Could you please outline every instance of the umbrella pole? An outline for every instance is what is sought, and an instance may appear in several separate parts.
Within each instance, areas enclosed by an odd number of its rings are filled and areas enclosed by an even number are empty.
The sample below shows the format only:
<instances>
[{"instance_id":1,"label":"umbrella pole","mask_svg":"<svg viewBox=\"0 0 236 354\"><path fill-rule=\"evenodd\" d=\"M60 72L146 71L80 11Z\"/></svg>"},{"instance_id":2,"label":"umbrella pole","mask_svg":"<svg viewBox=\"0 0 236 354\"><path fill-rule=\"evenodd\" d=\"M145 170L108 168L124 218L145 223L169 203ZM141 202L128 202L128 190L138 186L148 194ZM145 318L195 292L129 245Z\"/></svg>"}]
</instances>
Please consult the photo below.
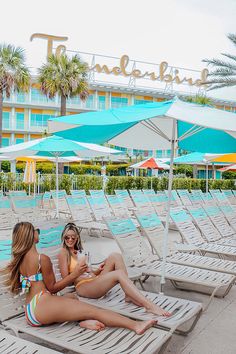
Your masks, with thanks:
<instances>
[{"instance_id":1,"label":"umbrella pole","mask_svg":"<svg viewBox=\"0 0 236 354\"><path fill-rule=\"evenodd\" d=\"M206 193L208 193L208 160L206 163Z\"/></svg>"},{"instance_id":2,"label":"umbrella pole","mask_svg":"<svg viewBox=\"0 0 236 354\"><path fill-rule=\"evenodd\" d=\"M59 212L58 197L59 186L58 175L58 155L56 155L56 218L59 218Z\"/></svg>"},{"instance_id":3,"label":"umbrella pole","mask_svg":"<svg viewBox=\"0 0 236 354\"><path fill-rule=\"evenodd\" d=\"M166 261L168 248L168 244L169 224L170 214L171 194L173 178L173 165L174 155L175 145L176 125L176 121L173 119L172 135L171 146L170 168L169 172L168 189L168 196L167 209L166 220L163 238L163 252L162 250L163 258L162 262L161 279L161 283L160 281L161 287L161 293L163 292L165 281L165 275Z\"/></svg>"}]
</instances>

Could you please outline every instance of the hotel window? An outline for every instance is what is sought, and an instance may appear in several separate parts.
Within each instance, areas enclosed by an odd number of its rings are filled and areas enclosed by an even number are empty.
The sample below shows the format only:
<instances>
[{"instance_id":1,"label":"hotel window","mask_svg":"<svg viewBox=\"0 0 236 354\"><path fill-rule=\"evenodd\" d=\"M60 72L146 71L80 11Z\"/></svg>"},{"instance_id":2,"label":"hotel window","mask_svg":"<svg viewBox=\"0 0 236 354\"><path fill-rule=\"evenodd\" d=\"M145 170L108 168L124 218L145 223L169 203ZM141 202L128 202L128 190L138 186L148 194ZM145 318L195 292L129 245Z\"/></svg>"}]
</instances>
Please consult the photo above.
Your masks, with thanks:
<instances>
[{"instance_id":1,"label":"hotel window","mask_svg":"<svg viewBox=\"0 0 236 354\"><path fill-rule=\"evenodd\" d=\"M10 145L10 138L7 138L3 137L2 140L2 147L6 147Z\"/></svg>"},{"instance_id":2,"label":"hotel window","mask_svg":"<svg viewBox=\"0 0 236 354\"><path fill-rule=\"evenodd\" d=\"M88 108L92 108L93 110L94 106L94 95L89 95L85 102L85 107Z\"/></svg>"},{"instance_id":3,"label":"hotel window","mask_svg":"<svg viewBox=\"0 0 236 354\"><path fill-rule=\"evenodd\" d=\"M117 108L122 107L128 105L128 98L120 97L111 97L111 107L113 108Z\"/></svg>"},{"instance_id":4,"label":"hotel window","mask_svg":"<svg viewBox=\"0 0 236 354\"><path fill-rule=\"evenodd\" d=\"M151 100L139 99L134 99L134 103L135 105L138 104L144 104L152 102Z\"/></svg>"},{"instance_id":5,"label":"hotel window","mask_svg":"<svg viewBox=\"0 0 236 354\"><path fill-rule=\"evenodd\" d=\"M55 117L52 115L41 114L31 113L31 127L47 127L47 125L48 119L53 118Z\"/></svg>"},{"instance_id":6,"label":"hotel window","mask_svg":"<svg viewBox=\"0 0 236 354\"><path fill-rule=\"evenodd\" d=\"M24 129L24 113L16 113L16 129Z\"/></svg>"},{"instance_id":7,"label":"hotel window","mask_svg":"<svg viewBox=\"0 0 236 354\"><path fill-rule=\"evenodd\" d=\"M24 142L24 138L16 138L15 141L16 144L23 143Z\"/></svg>"},{"instance_id":8,"label":"hotel window","mask_svg":"<svg viewBox=\"0 0 236 354\"><path fill-rule=\"evenodd\" d=\"M156 150L156 156L157 158L161 158L163 155L163 150Z\"/></svg>"},{"instance_id":9,"label":"hotel window","mask_svg":"<svg viewBox=\"0 0 236 354\"><path fill-rule=\"evenodd\" d=\"M3 110L3 129L9 129L10 127L10 112L4 112Z\"/></svg>"},{"instance_id":10,"label":"hotel window","mask_svg":"<svg viewBox=\"0 0 236 354\"><path fill-rule=\"evenodd\" d=\"M79 96L77 95L78 96L71 97L67 99L67 103L70 104L77 105L81 105L81 100Z\"/></svg>"},{"instance_id":11,"label":"hotel window","mask_svg":"<svg viewBox=\"0 0 236 354\"><path fill-rule=\"evenodd\" d=\"M98 96L98 109L101 110L105 109L106 107L106 97L104 96Z\"/></svg>"},{"instance_id":12,"label":"hotel window","mask_svg":"<svg viewBox=\"0 0 236 354\"><path fill-rule=\"evenodd\" d=\"M17 102L25 102L25 93L23 92L18 92L17 95Z\"/></svg>"},{"instance_id":13,"label":"hotel window","mask_svg":"<svg viewBox=\"0 0 236 354\"><path fill-rule=\"evenodd\" d=\"M33 102L44 103L51 102L55 101L55 98L51 99L48 99L40 90L35 88L31 88L31 101Z\"/></svg>"}]
</instances>

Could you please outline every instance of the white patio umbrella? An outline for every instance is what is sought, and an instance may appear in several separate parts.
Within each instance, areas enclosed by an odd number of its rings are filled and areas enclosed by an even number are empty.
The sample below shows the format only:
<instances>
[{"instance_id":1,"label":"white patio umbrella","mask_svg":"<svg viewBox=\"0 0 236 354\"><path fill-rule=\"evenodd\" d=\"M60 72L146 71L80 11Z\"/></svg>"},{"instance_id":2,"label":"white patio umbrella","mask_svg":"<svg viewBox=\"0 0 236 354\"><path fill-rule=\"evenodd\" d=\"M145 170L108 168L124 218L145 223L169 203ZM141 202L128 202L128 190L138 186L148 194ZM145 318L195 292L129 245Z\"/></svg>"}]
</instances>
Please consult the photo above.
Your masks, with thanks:
<instances>
[{"instance_id":1,"label":"white patio umbrella","mask_svg":"<svg viewBox=\"0 0 236 354\"><path fill-rule=\"evenodd\" d=\"M81 141L92 141L98 143L102 143L107 142L114 145L131 149L153 150L154 149L171 149L170 168L168 190L168 201L163 250L163 261L161 283L161 289L165 282L165 267L167 255L168 235L170 212L170 205L173 174L173 161L175 148L178 142L178 147L190 151L198 151L212 153L226 153L235 152L236 144L236 115L233 113L194 103L187 103L176 99L172 101L158 102L124 107L116 109L110 109L105 111L82 113L54 119L49 121L49 132L56 132L58 136L69 137Z\"/></svg>"},{"instance_id":2,"label":"white patio umbrella","mask_svg":"<svg viewBox=\"0 0 236 354\"><path fill-rule=\"evenodd\" d=\"M59 158L71 156L88 157L106 156L110 154L120 154L120 151L106 147L95 144L83 143L66 139L56 136L51 136L49 137L35 140L19 144L14 145L0 149L0 157L2 153L15 158L22 156L27 156L54 157L56 162L56 192L57 196L56 211L56 217L58 218L59 214L58 205L58 192L59 188L58 177L58 166Z\"/></svg>"}]
</instances>

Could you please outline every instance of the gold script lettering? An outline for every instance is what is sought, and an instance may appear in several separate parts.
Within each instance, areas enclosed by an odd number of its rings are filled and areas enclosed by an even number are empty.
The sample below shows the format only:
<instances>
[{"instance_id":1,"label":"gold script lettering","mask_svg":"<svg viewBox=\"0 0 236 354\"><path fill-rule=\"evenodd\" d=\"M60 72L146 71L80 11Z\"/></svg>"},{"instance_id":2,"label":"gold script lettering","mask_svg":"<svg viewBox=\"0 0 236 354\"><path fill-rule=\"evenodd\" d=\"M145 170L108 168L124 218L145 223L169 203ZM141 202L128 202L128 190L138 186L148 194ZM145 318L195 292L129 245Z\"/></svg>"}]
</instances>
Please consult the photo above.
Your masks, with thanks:
<instances>
[{"instance_id":1,"label":"gold script lettering","mask_svg":"<svg viewBox=\"0 0 236 354\"><path fill-rule=\"evenodd\" d=\"M57 36L51 35L40 33L35 33L31 35L30 40L33 41L33 39L37 38L46 39L47 41L47 56L50 56L52 53L53 45L53 41L67 41L68 39L68 37ZM64 46L63 46L64 48L66 47ZM60 45L59 47L61 47ZM60 50L61 52L61 49Z\"/></svg>"},{"instance_id":2,"label":"gold script lettering","mask_svg":"<svg viewBox=\"0 0 236 354\"><path fill-rule=\"evenodd\" d=\"M203 69L201 72L201 78L196 80L194 84L194 85L199 86L201 86L205 81L206 83L209 72L208 69ZM205 85L208 86L210 85Z\"/></svg>"},{"instance_id":3,"label":"gold script lettering","mask_svg":"<svg viewBox=\"0 0 236 354\"><path fill-rule=\"evenodd\" d=\"M112 72L112 70L109 70L107 65L102 65L102 66L99 64L97 64L89 69L92 71L95 71L99 73L111 74Z\"/></svg>"}]
</instances>

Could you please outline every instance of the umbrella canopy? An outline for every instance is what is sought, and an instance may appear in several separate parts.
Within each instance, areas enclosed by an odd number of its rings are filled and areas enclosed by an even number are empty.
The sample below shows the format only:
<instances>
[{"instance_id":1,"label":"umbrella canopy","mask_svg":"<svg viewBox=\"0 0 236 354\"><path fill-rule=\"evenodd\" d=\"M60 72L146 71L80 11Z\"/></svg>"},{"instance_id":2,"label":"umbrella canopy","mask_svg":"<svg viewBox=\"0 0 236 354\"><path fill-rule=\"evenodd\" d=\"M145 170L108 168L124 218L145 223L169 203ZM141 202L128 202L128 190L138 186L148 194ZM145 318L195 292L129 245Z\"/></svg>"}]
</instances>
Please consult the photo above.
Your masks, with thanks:
<instances>
[{"instance_id":1,"label":"umbrella canopy","mask_svg":"<svg viewBox=\"0 0 236 354\"><path fill-rule=\"evenodd\" d=\"M230 163L233 164L231 163L236 163L236 153L231 153L233 154L223 154L225 155L220 154L211 156L207 155L206 158L212 162Z\"/></svg>"},{"instance_id":2,"label":"umbrella canopy","mask_svg":"<svg viewBox=\"0 0 236 354\"><path fill-rule=\"evenodd\" d=\"M236 146L236 115L233 113L193 103L187 103L176 99L173 101L159 102L136 105L96 112L90 112L56 118L49 121L49 130L63 137L85 142L92 141L96 143L101 143L108 142L114 145L130 148L149 150L156 149L168 149L172 138L170 130L170 122L178 120L177 131L174 138L178 140L178 147L191 151L199 151L209 153L226 153L235 152Z\"/></svg>"},{"instance_id":3,"label":"umbrella canopy","mask_svg":"<svg viewBox=\"0 0 236 354\"><path fill-rule=\"evenodd\" d=\"M205 154L200 152L194 152L189 154L183 155L174 159L174 163L177 164L194 164L201 163L205 161Z\"/></svg>"},{"instance_id":4,"label":"umbrella canopy","mask_svg":"<svg viewBox=\"0 0 236 354\"><path fill-rule=\"evenodd\" d=\"M217 170L223 172L230 171L235 172L236 170L236 164L232 164L232 165L227 166L220 169Z\"/></svg>"},{"instance_id":5,"label":"umbrella canopy","mask_svg":"<svg viewBox=\"0 0 236 354\"><path fill-rule=\"evenodd\" d=\"M46 138L34 140L6 147L0 149L0 154L5 154L17 158L15 157L34 155L42 157L69 157L74 156L85 157L89 157L106 156L110 154L120 154L121 152L117 150L95 144L83 143L67 139L57 136L51 136Z\"/></svg>"},{"instance_id":6,"label":"umbrella canopy","mask_svg":"<svg viewBox=\"0 0 236 354\"><path fill-rule=\"evenodd\" d=\"M149 169L165 170L169 170L170 168L170 166L159 160L154 158L150 158L143 161L137 163L130 166L130 168L139 169L146 169L151 168Z\"/></svg>"},{"instance_id":7,"label":"umbrella canopy","mask_svg":"<svg viewBox=\"0 0 236 354\"><path fill-rule=\"evenodd\" d=\"M213 154L207 154L200 152L194 152L192 153L180 156L174 159L174 164L183 164L196 165L194 164L204 165L208 164L213 161L209 160L215 157L215 155Z\"/></svg>"},{"instance_id":8,"label":"umbrella canopy","mask_svg":"<svg viewBox=\"0 0 236 354\"><path fill-rule=\"evenodd\" d=\"M56 118L49 121L49 131L63 137L69 137L73 139L86 142L91 141L98 143L106 142L123 147L147 150L160 149L167 149L171 148L170 169L168 185L168 200L164 238L163 251L163 262L161 284L163 286L165 282L165 268L167 253L170 210L171 192L173 177L173 162L176 142L180 148L191 151L199 151L209 153L231 153L236 151L236 115L233 113L193 103L187 103L176 99L172 101L149 103L141 105L137 105L97 112L90 112ZM169 128L171 123L172 129Z\"/></svg>"},{"instance_id":9,"label":"umbrella canopy","mask_svg":"<svg viewBox=\"0 0 236 354\"><path fill-rule=\"evenodd\" d=\"M88 157L106 156L110 154L120 154L120 151L101 146L95 144L81 143L56 136L51 136L49 137L35 140L19 144L14 145L0 149L0 154L6 154L16 158L16 157L32 155L39 155L45 157L54 157L56 162L56 193L57 197L56 210L56 216L59 217L58 200L58 192L59 188L58 175L58 167L59 157L75 156Z\"/></svg>"},{"instance_id":10,"label":"umbrella canopy","mask_svg":"<svg viewBox=\"0 0 236 354\"><path fill-rule=\"evenodd\" d=\"M47 156L33 155L34 156L17 157L16 160L19 161L27 162L28 161L45 162L45 161L56 162L56 158L51 156ZM60 157L58 158L58 162L63 163L74 162L78 162L82 161L82 159L76 156L70 156L66 157ZM13 157L9 158L12 159L12 158ZM0 157L1 159L1 154Z\"/></svg>"}]
</instances>

